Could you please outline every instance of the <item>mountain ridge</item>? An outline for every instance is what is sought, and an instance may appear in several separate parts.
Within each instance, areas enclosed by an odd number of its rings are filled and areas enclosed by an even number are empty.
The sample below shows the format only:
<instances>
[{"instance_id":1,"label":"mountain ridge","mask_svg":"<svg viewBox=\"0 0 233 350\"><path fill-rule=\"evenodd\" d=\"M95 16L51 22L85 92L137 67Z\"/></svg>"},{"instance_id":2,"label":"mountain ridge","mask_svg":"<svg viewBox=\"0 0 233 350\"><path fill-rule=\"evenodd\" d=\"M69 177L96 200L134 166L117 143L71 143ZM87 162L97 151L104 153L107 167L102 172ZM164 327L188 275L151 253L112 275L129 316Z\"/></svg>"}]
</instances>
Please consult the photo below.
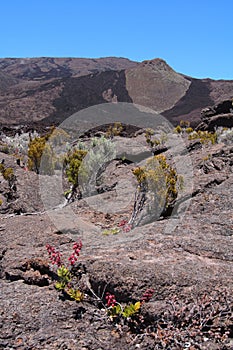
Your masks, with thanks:
<instances>
[{"instance_id":1,"label":"mountain ridge","mask_svg":"<svg viewBox=\"0 0 233 350\"><path fill-rule=\"evenodd\" d=\"M96 59L74 58L61 58L44 57L40 58L6 58L0 59L0 123L10 125L16 124L35 123L60 124L65 118L82 109L101 103L122 102L135 103L152 109L161 114L175 125L182 119L188 120L193 124L197 124L200 120L200 112L204 107L216 104L225 99L233 99L233 80L214 80L209 78L201 79L194 78L177 72L162 59L158 58L143 61L139 63L126 58L106 57Z\"/></svg>"}]
</instances>

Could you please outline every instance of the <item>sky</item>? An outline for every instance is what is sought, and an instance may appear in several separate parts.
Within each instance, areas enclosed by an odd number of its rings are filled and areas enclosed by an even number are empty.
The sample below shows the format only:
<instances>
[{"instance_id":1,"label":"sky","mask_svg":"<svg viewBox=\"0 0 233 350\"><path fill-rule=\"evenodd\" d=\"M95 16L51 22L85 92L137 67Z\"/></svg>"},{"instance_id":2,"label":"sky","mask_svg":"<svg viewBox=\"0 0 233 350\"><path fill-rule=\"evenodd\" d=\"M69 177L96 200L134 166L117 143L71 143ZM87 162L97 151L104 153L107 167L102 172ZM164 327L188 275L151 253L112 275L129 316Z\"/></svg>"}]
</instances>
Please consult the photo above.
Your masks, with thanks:
<instances>
[{"instance_id":1,"label":"sky","mask_svg":"<svg viewBox=\"0 0 233 350\"><path fill-rule=\"evenodd\" d=\"M124 57L137 61L141 61L156 58L162 58L176 71L196 78L233 79L233 0L227 0L125 0L95 0L1 0L0 7L0 57L79 57L94 58L110 56Z\"/></svg>"}]
</instances>

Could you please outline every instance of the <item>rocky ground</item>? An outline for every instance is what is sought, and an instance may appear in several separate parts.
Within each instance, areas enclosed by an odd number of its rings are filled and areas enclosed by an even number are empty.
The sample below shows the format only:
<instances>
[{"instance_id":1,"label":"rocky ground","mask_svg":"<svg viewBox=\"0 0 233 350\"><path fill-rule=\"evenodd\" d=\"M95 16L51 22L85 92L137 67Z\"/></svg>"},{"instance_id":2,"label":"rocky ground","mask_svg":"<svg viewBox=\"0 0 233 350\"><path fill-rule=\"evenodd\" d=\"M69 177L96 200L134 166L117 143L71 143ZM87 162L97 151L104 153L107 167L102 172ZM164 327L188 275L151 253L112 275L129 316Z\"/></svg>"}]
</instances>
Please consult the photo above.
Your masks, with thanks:
<instances>
[{"instance_id":1,"label":"rocky ground","mask_svg":"<svg viewBox=\"0 0 233 350\"><path fill-rule=\"evenodd\" d=\"M172 216L139 226L128 232L121 231L116 234L103 235L103 229L116 227L121 219L129 219L133 205L136 183L131 171L133 165L118 159L110 162L102 176L102 180L109 186L109 190L59 208L45 211L40 195L40 181L35 173L26 171L17 165L14 157L2 153L1 158L5 160L5 165L13 168L17 179L15 192L9 201L5 196L9 184L1 177L1 197L3 201L0 219L0 270L1 298L0 349L44 350L67 349L97 350L130 349L193 349L228 350L233 349L233 320L232 316L233 300L232 294L233 288L233 212L232 208L233 188L233 143L221 143L202 145L198 140L190 141L184 137L187 152L174 155L173 160L177 165L192 160L192 177L185 182L185 187L178 198L176 212ZM73 243L81 238L83 245L79 259L81 275L80 285L85 295L83 302L74 302L54 289L54 274L51 270L47 252L45 247L48 243L60 249L64 257L69 256ZM110 319L102 303L94 294L103 300L106 292L114 293L117 299L122 305L139 300L148 288L153 288L155 292L150 301L142 305L141 310L134 320ZM123 146L130 143L132 155L140 156L143 150L138 144L142 144L142 134L135 137L118 137L114 140ZM52 186L53 178L44 177L48 187ZM165 154L170 157L172 149L168 149Z\"/></svg>"}]
</instances>

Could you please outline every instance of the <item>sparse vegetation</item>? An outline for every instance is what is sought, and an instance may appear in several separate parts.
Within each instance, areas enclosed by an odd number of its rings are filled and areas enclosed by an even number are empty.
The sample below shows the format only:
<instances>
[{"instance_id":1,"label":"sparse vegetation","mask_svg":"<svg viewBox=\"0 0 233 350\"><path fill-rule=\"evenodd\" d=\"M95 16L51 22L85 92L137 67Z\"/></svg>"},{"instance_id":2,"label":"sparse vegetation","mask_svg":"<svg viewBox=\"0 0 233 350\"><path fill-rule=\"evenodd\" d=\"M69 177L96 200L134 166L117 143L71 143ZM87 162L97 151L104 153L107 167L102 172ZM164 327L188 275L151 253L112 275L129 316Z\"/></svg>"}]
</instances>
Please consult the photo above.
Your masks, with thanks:
<instances>
[{"instance_id":1,"label":"sparse vegetation","mask_svg":"<svg viewBox=\"0 0 233 350\"><path fill-rule=\"evenodd\" d=\"M79 302L85 301L93 304L103 311L108 317L116 331L122 334L123 329L129 333L141 336L146 335L153 339L154 345L154 349L168 350L173 348L182 349L186 348L196 350L200 349L199 344L211 342L211 344L227 344L227 340L232 334L232 305L230 302L231 296L227 291L221 290L217 290L207 294L202 293L196 299L188 298L179 299L176 295L165 299L163 302L165 307L156 313L150 310L152 305L155 292L154 288L148 288L137 301L133 300L126 303L119 302L113 293L104 290L102 296L98 296L92 288L88 278L83 278L88 275L85 267L78 263L78 259L82 246L81 240L73 244L73 252L69 258L67 267L62 260L62 254L50 245L46 246L52 266L56 267L55 287L57 291L62 292L63 297ZM145 303L149 303L145 310L144 307ZM102 317L104 322L105 318L102 312Z\"/></svg>"},{"instance_id":2,"label":"sparse vegetation","mask_svg":"<svg viewBox=\"0 0 233 350\"><path fill-rule=\"evenodd\" d=\"M167 140L167 135L164 133L155 136L155 131L152 129L148 128L147 130L146 128L145 135L146 141L149 147L152 149L157 146L160 145L164 145Z\"/></svg>"},{"instance_id":3,"label":"sparse vegetation","mask_svg":"<svg viewBox=\"0 0 233 350\"><path fill-rule=\"evenodd\" d=\"M179 124L174 128L174 132L180 134L181 134L185 132L188 134L192 133L194 128L190 127L190 122L188 121L181 120Z\"/></svg>"},{"instance_id":4,"label":"sparse vegetation","mask_svg":"<svg viewBox=\"0 0 233 350\"><path fill-rule=\"evenodd\" d=\"M195 131L189 134L189 140L193 140L198 139L203 144L210 144L208 143L215 144L217 141L217 134L216 132L212 132L197 130L199 131Z\"/></svg>"}]
</instances>

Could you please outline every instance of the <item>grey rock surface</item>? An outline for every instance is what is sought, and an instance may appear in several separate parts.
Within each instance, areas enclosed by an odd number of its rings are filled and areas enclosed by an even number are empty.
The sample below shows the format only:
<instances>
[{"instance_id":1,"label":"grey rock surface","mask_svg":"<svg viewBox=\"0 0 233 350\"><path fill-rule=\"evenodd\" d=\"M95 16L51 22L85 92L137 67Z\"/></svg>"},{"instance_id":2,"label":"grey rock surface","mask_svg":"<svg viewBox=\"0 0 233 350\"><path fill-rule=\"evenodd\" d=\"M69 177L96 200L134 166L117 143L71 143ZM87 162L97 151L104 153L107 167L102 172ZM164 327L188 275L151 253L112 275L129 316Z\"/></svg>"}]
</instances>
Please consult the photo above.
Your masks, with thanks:
<instances>
[{"instance_id":1,"label":"grey rock surface","mask_svg":"<svg viewBox=\"0 0 233 350\"><path fill-rule=\"evenodd\" d=\"M122 231L115 235L103 235L103 228L115 227L122 218L129 218L133 204L133 196L136 185L131 173L132 164L124 164L118 160L111 162L102 175L102 181L110 185L116 181L118 198L114 197L115 188L107 192L97 194L95 198L84 198L65 207L44 212L43 204L40 200L37 175L16 167L14 158L5 155L7 165L14 167L17 178L17 196L13 204L21 206L23 215L15 215L11 207L0 215L0 321L0 349L31 349L35 350L76 349L129 349L183 349L185 345L160 346L156 320L172 306L168 303L176 295L182 303L187 298L196 300L200 295L227 295L221 305L227 304L232 312L233 270L233 211L232 207L233 189L233 148L224 144L209 145L198 148L189 147L187 143L193 168L193 184L186 183L184 190L179 196L175 215L138 227L128 232ZM102 306L92 296L87 283L83 283L83 289L86 295L84 302L78 303L63 297L54 288L53 273L50 268L48 256L45 247L48 243L60 249L65 257L69 256L73 241L82 238L83 246L80 256L80 261L87 271L84 277L89 280L91 287L100 298L105 291L113 293L121 303L139 300L147 288L153 288L155 293L150 303L142 307L142 314L145 320L145 328L139 332L131 332L128 325L111 322ZM232 349L232 313L227 325L230 331L228 339L219 341L210 337L204 341L201 337L198 343L190 340L189 350L198 349ZM183 163L188 155L176 155L174 161ZM123 202L122 211L118 212L113 208ZM120 184L128 181L129 185L125 191ZM5 188L1 182L1 195L4 195ZM107 209L101 208L101 202L106 204ZM137 150L133 147L133 152L137 155ZM108 210L107 202L113 211ZM166 154L169 158L169 149Z\"/></svg>"}]
</instances>

